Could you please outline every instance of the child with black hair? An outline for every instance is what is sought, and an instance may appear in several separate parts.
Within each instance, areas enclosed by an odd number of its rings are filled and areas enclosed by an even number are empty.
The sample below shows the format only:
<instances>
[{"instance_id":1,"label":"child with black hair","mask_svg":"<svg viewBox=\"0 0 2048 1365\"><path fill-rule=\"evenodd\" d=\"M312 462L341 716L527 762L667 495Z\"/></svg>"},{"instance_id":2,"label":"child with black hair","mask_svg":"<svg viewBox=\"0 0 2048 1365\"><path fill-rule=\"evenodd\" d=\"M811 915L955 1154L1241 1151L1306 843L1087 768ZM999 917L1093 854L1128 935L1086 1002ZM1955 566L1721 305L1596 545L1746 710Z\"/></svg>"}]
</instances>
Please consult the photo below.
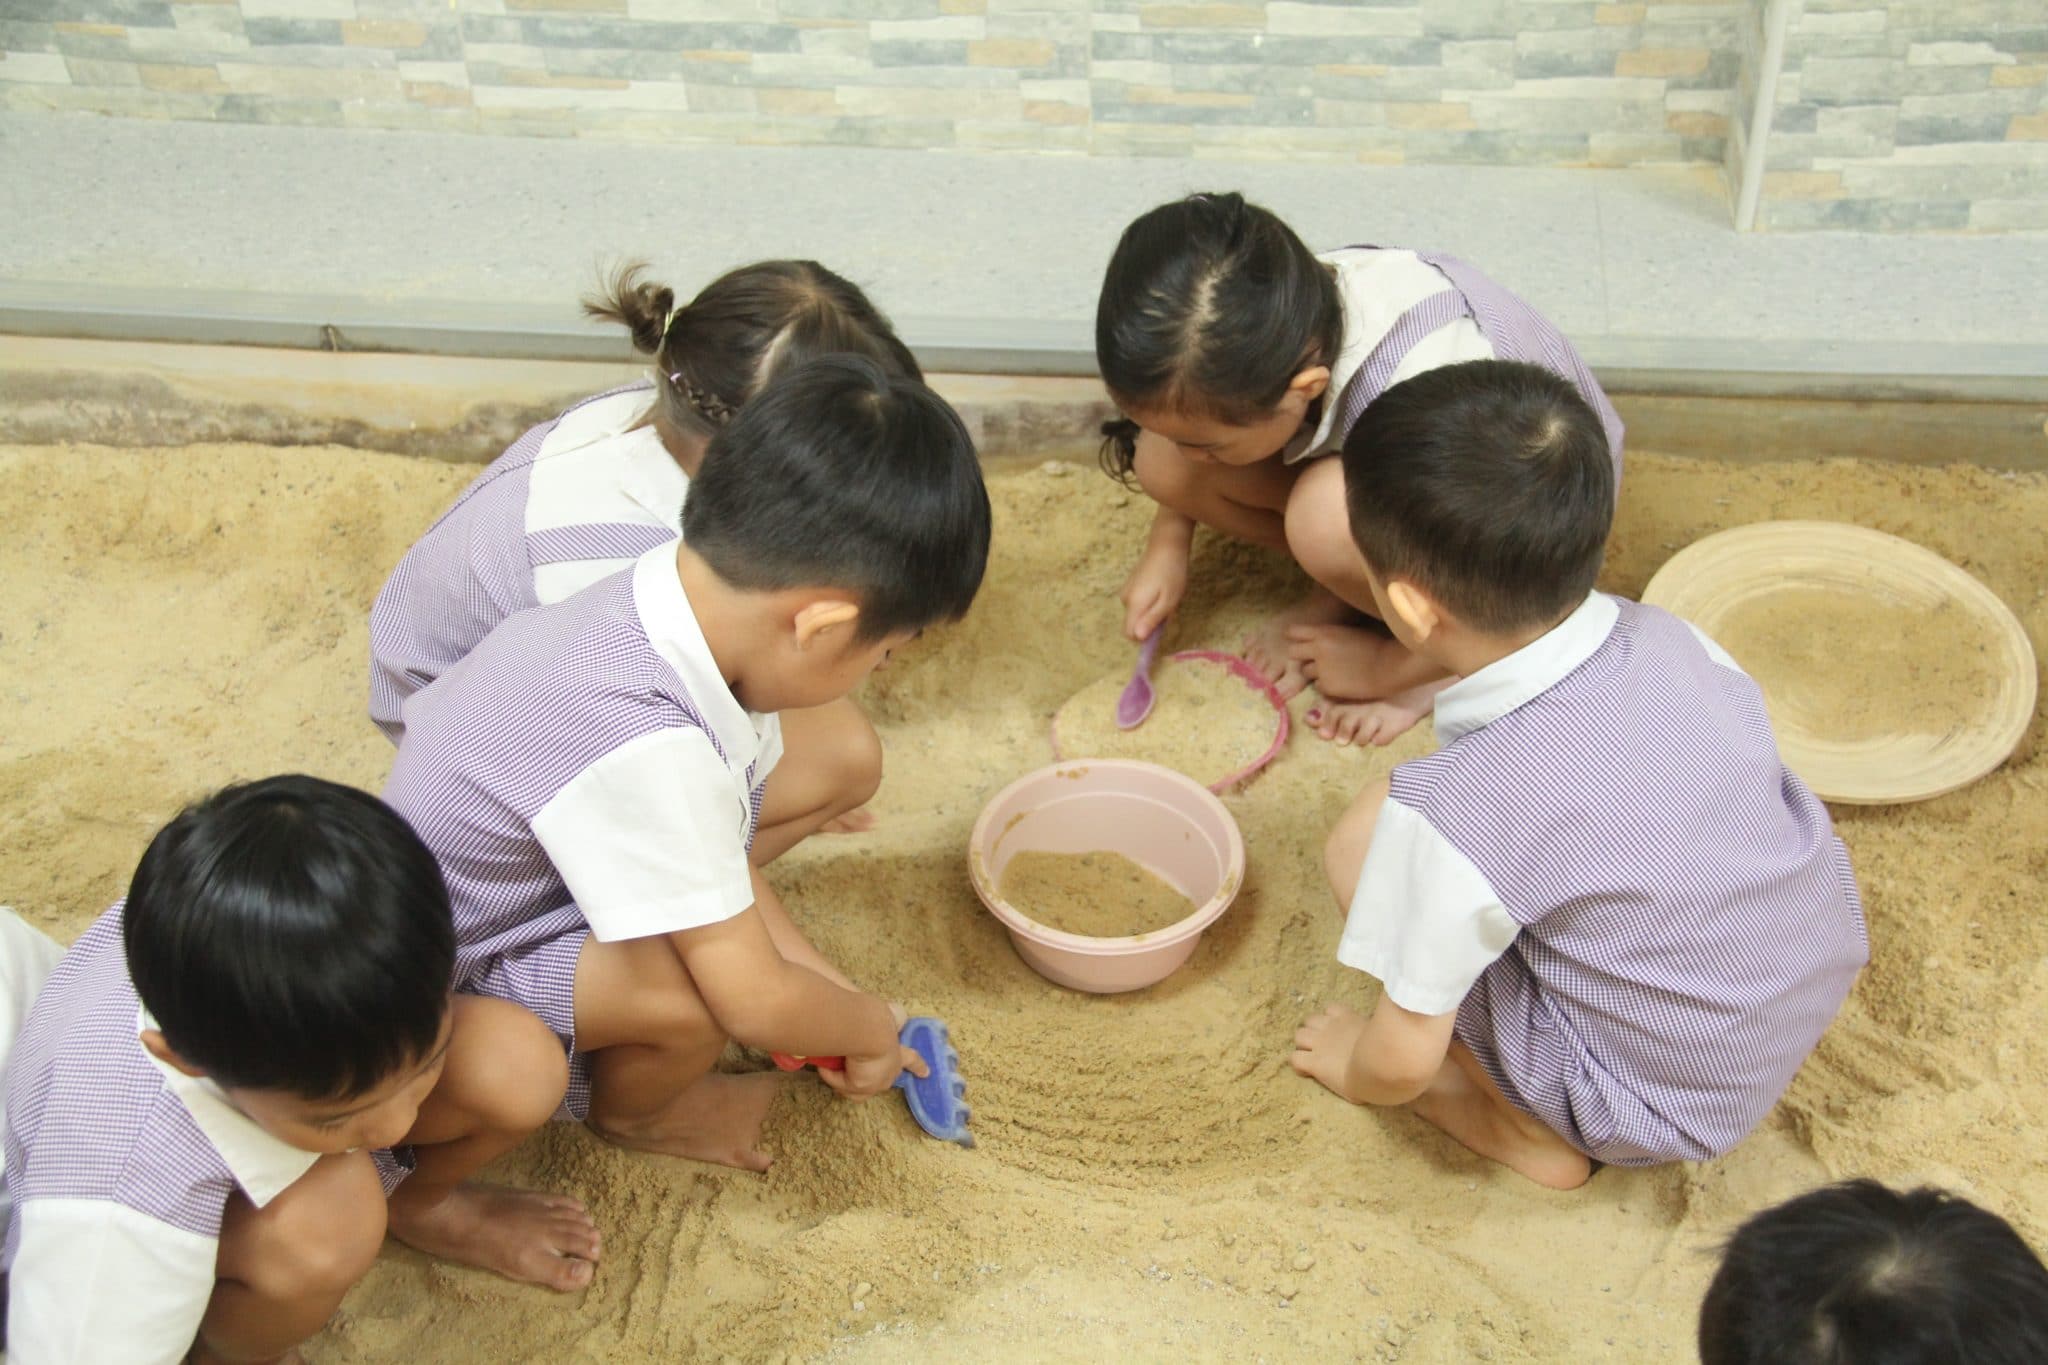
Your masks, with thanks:
<instances>
[{"instance_id":1,"label":"child with black hair","mask_svg":"<svg viewBox=\"0 0 2048 1365\"><path fill-rule=\"evenodd\" d=\"M1753 1216L1732 1235L1700 1311L1697 1344L1702 1365L2035 1365L2048 1360L2048 1268L2004 1219L1958 1196L1925 1186L1902 1194L1866 1178L1820 1188Z\"/></svg>"},{"instance_id":2,"label":"child with black hair","mask_svg":"<svg viewBox=\"0 0 2048 1365\"><path fill-rule=\"evenodd\" d=\"M14 1204L6 1229L8 1355L26 1362L248 1361L280 1358L319 1329L375 1257L387 1231L420 1249L565 1291L588 1285L599 1249L595 1226L574 1199L468 1185L467 1177L545 1122L567 1083L559 1049L538 1019L501 1001L450 995L455 951L446 892L432 858L402 821L374 797L310 777L284 776L227 789L185 810L150 842L125 897L92 925L56 966L23 1027L7 1067L6 1176Z\"/></svg>"},{"instance_id":3,"label":"child with black hair","mask_svg":"<svg viewBox=\"0 0 2048 1365\"><path fill-rule=\"evenodd\" d=\"M1466 1146L1550 1187L1574 1188L1600 1163L1643 1165L1724 1153L1761 1121L1823 1033L1867 958L1866 930L1847 854L1819 800L1781 763L1759 689L1718 646L1670 614L1593 591L1614 509L1614 472L1599 418L1567 382L1541 367L1484 360L1435 369L1396 385L1365 410L1343 445L1350 522L1376 608L1403 646L1458 680L1434 698L1439 750L1370 785L1339 821L1325 848L1329 881L1347 915L1338 960L1380 979L1384 993L1370 1017L1332 1005L1297 1032L1292 1065L1352 1102L1408 1106Z\"/></svg>"},{"instance_id":4,"label":"child with black hair","mask_svg":"<svg viewBox=\"0 0 2048 1365\"><path fill-rule=\"evenodd\" d=\"M748 856L783 742L776 713L841 699L922 627L963 616L978 590L988 553L990 509L973 446L957 415L929 389L860 357L832 356L794 367L714 435L684 508L683 538L566 601L517 614L407 704L406 729L385 794L439 858L453 893L461 985L526 1005L553 1027L573 1057L567 1114L621 1145L765 1170L757 1139L774 1078L713 1072L728 1038L769 1051L846 1057L846 1071L820 1074L856 1098L883 1091L916 1056L896 1044L899 1021L888 1002L859 990L804 938Z\"/></svg>"},{"instance_id":5,"label":"child with black hair","mask_svg":"<svg viewBox=\"0 0 2048 1365\"><path fill-rule=\"evenodd\" d=\"M651 381L588 398L526 432L473 481L400 561L372 607L370 713L394 744L404 731L403 702L474 648L499 622L518 611L563 600L680 535L683 502L711 437L780 373L809 358L835 353L862 354L895 376L922 379L916 360L860 288L813 260L768 260L732 269L680 304L668 287L646 280L640 263L621 266L602 293L583 302L588 315L625 325L637 349L654 358ZM873 727L849 699L783 717L790 755L767 794L754 856L763 865L819 829L857 832L873 824L863 807L881 781L882 753Z\"/></svg>"},{"instance_id":6,"label":"child with black hair","mask_svg":"<svg viewBox=\"0 0 2048 1365\"><path fill-rule=\"evenodd\" d=\"M1312 682L1324 700L1305 717L1326 740L1386 744L1424 715L1443 675L1363 620L1376 612L1345 523L1346 474L1334 455L1361 413L1393 384L1436 367L1488 357L1539 363L1571 381L1598 413L1618 477L1623 429L1599 385L1569 342L1528 304L1463 261L1443 254L1360 246L1313 254L1279 218L1233 193L1193 195L1143 214L1124 231L1107 269L1098 302L1095 347L1104 384L1127 420L1107 425L1102 461L1113 476L1137 484L1160 505L1143 552L1121 590L1127 635L1139 641L1174 614L1185 592L1195 524L1291 554L1320 586L1304 604L1269 623L1245 642L1245 656L1289 698Z\"/></svg>"}]
</instances>

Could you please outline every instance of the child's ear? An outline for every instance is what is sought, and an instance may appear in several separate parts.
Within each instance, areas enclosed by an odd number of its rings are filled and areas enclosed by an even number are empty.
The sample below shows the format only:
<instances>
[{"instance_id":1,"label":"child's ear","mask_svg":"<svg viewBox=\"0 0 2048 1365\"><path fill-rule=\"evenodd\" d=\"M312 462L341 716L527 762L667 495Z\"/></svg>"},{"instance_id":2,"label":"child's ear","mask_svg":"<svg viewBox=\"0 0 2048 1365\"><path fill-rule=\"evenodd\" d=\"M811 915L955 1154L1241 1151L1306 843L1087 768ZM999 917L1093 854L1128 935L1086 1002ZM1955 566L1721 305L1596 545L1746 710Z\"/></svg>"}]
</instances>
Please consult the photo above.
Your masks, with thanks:
<instances>
[{"instance_id":1,"label":"child's ear","mask_svg":"<svg viewBox=\"0 0 2048 1365\"><path fill-rule=\"evenodd\" d=\"M170 1046L159 1030L146 1028L139 1033L138 1038L144 1047L153 1057L183 1074L196 1078L203 1078L206 1073L188 1062Z\"/></svg>"},{"instance_id":2,"label":"child's ear","mask_svg":"<svg viewBox=\"0 0 2048 1365\"><path fill-rule=\"evenodd\" d=\"M813 638L842 625L850 626L858 620L860 609L856 603L842 599L820 599L809 602L799 608L793 620L796 642L799 648L808 648Z\"/></svg>"},{"instance_id":3,"label":"child's ear","mask_svg":"<svg viewBox=\"0 0 2048 1365\"><path fill-rule=\"evenodd\" d=\"M1329 389L1332 373L1327 365L1316 364L1305 368L1298 372L1289 383L1289 395L1296 397L1305 405L1318 399Z\"/></svg>"},{"instance_id":4,"label":"child's ear","mask_svg":"<svg viewBox=\"0 0 2048 1365\"><path fill-rule=\"evenodd\" d=\"M1427 641L1444 623L1441 613L1433 599L1414 584L1404 579L1395 578L1387 583L1384 590L1388 605L1416 641Z\"/></svg>"}]
</instances>

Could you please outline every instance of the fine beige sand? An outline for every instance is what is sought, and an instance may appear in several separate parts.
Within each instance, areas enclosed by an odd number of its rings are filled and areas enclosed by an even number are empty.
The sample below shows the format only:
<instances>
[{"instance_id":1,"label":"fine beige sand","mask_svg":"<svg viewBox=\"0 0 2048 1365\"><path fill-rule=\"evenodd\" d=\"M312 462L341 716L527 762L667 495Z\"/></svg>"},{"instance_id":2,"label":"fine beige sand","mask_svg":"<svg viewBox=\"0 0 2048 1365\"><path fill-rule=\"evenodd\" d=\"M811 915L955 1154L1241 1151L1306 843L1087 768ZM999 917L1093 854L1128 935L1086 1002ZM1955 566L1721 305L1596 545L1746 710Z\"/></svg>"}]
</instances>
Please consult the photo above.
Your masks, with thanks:
<instances>
[{"instance_id":1,"label":"fine beige sand","mask_svg":"<svg viewBox=\"0 0 2048 1365\"><path fill-rule=\"evenodd\" d=\"M1005 867L999 888L1002 899L1034 921L1054 929L1092 937L1120 937L1150 933L1176 923L1195 912L1195 904L1161 876L1123 854L1102 850L1077 854L1024 850L1013 856Z\"/></svg>"},{"instance_id":2,"label":"fine beige sand","mask_svg":"<svg viewBox=\"0 0 2048 1365\"><path fill-rule=\"evenodd\" d=\"M1139 544L1147 506L1078 465L996 475L997 552L985 593L967 623L930 633L865 690L890 752L874 833L812 841L771 871L816 941L875 989L950 1020L974 1106L975 1151L922 1139L894 1096L848 1106L808 1078L792 1082L767 1139L779 1161L764 1178L627 1154L560 1126L506 1161L498 1177L578 1193L604 1226L606 1256L593 1289L564 1299L391 1249L307 1353L312 1361L1194 1360L1682 1361L1715 1243L1745 1213L1835 1175L1942 1181L2007 1213L2036 1245L2048 1245L2048 1033L2048 804L2038 725L2014 761L1972 789L1918 807L1836 811L1863 882L1876 958L1835 1027L1765 1126L1730 1157L1700 1166L1601 1173L1580 1193L1551 1194L1466 1153L1408 1114L1351 1108L1286 1069L1296 1022L1330 998L1369 1005L1374 984L1333 961L1338 922L1317 870L1323 833L1361 783L1428 743L1420 733L1390 752L1333 750L1299 729L1276 765L1229 798L1251 852L1244 894L1174 979L1136 996L1094 999L1053 988L1023 966L968 887L963 844L982 800L1046 756L1048 716L1084 685L1130 666L1113 592ZM333 448L139 450L0 448L0 696L0 899L68 938L118 894L147 836L182 801L229 780L297 768L375 788L390 754L364 716L366 609L388 565L474 470ZM1830 463L1724 465L1633 455L1606 585L1634 593L1671 552L1710 530L1777 516L1850 519L1919 541L1982 576L2048 648L2048 482L1981 471ZM1297 586L1270 557L1203 539L1190 600L1167 646L1228 645Z\"/></svg>"},{"instance_id":3,"label":"fine beige sand","mask_svg":"<svg viewBox=\"0 0 2048 1365\"><path fill-rule=\"evenodd\" d=\"M1267 692L1251 685L1227 664L1208 658L1181 659L1169 656L1156 661L1153 671L1154 707L1143 723L1127 731L1116 724L1117 701L1128 684L1135 657L1135 647L1117 671L1091 682L1060 705L1054 714L1053 736L1061 758L1134 759L1164 764L1213 787L1252 766L1274 743L1280 721Z\"/></svg>"}]
</instances>

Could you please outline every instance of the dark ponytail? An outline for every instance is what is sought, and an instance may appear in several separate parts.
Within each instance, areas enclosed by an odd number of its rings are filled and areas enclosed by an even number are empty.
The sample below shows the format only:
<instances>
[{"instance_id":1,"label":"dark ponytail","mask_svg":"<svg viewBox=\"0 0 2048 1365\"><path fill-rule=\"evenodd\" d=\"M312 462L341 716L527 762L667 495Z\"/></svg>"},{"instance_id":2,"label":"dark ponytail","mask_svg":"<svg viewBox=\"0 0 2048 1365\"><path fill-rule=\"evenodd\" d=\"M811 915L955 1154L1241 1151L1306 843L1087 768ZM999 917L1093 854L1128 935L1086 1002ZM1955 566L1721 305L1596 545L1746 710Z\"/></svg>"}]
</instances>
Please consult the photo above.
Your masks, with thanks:
<instances>
[{"instance_id":1,"label":"dark ponytail","mask_svg":"<svg viewBox=\"0 0 2048 1365\"><path fill-rule=\"evenodd\" d=\"M720 276L679 309L669 287L643 280L645 262L629 262L614 270L601 294L582 300L586 315L626 326L638 350L655 357L660 415L678 430L707 437L723 427L780 371L824 354L849 353L872 359L890 375L920 381L922 370L886 320L857 286L812 260L771 260L740 267Z\"/></svg>"},{"instance_id":2,"label":"dark ponytail","mask_svg":"<svg viewBox=\"0 0 2048 1365\"><path fill-rule=\"evenodd\" d=\"M1097 364L1112 398L1125 410L1162 408L1244 425L1264 418L1280 402L1294 376L1307 366L1334 363L1342 342L1342 303L1332 274L1279 218L1236 193L1196 194L1139 216L1122 234L1105 274L1096 317ZM1114 476L1127 479L1136 443L1104 428L1103 466Z\"/></svg>"}]
</instances>

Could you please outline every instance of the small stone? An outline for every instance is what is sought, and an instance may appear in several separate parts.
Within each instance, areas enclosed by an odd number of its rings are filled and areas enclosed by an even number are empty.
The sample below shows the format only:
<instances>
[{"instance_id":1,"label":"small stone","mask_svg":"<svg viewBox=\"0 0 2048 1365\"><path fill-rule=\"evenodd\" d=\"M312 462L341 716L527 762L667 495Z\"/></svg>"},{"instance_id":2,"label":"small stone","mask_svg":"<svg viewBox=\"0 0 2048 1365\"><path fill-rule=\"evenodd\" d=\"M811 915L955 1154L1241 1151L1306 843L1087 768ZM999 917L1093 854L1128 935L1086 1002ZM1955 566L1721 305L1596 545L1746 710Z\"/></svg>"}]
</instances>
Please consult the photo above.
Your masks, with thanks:
<instances>
[{"instance_id":1,"label":"small stone","mask_svg":"<svg viewBox=\"0 0 2048 1365\"><path fill-rule=\"evenodd\" d=\"M1225 1232L1222 1236L1221 1241L1223 1246L1228 1247L1234 1245L1236 1238L1234 1233Z\"/></svg>"},{"instance_id":2,"label":"small stone","mask_svg":"<svg viewBox=\"0 0 2048 1365\"><path fill-rule=\"evenodd\" d=\"M1302 1251L1292 1259L1292 1268L1298 1272L1305 1272L1313 1268L1316 1263L1316 1258L1307 1251Z\"/></svg>"},{"instance_id":3,"label":"small stone","mask_svg":"<svg viewBox=\"0 0 2048 1365\"><path fill-rule=\"evenodd\" d=\"M858 1300L854 1300L851 1305L852 1312L859 1314L864 1312L865 1307L864 1302Z\"/></svg>"},{"instance_id":4,"label":"small stone","mask_svg":"<svg viewBox=\"0 0 2048 1365\"><path fill-rule=\"evenodd\" d=\"M862 1281L857 1283L853 1290L852 1297L857 1300L863 1299L872 1292L873 1285L866 1281Z\"/></svg>"},{"instance_id":5,"label":"small stone","mask_svg":"<svg viewBox=\"0 0 2048 1365\"><path fill-rule=\"evenodd\" d=\"M1292 1282L1281 1284L1277 1292L1282 1301L1292 1301L1299 1292L1300 1286Z\"/></svg>"}]
</instances>

